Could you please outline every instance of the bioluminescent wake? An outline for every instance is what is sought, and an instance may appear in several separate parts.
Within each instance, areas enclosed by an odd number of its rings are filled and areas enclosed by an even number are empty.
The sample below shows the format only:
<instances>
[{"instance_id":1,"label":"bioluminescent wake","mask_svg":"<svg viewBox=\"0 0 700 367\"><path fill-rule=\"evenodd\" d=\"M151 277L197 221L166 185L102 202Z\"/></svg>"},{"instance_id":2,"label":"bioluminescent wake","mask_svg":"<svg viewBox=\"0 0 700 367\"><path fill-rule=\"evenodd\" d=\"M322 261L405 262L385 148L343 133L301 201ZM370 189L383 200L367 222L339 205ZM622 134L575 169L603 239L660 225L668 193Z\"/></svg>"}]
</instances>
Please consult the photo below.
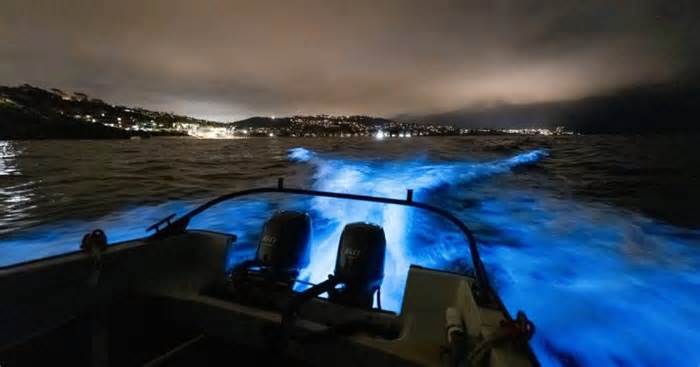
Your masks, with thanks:
<instances>
[{"instance_id":1,"label":"bioluminescent wake","mask_svg":"<svg viewBox=\"0 0 700 367\"><path fill-rule=\"evenodd\" d=\"M386 197L402 198L408 188L414 189L417 201L431 189L506 172L518 165L535 162L548 154L542 149L521 154L508 159L482 163L469 163L431 164L425 161L379 162L370 163L359 161L324 159L303 148L296 148L289 151L290 159L315 165L314 188L325 191L352 193ZM323 280L332 273L338 244L342 230L346 224L359 221L375 223L383 226L387 239L387 260L385 264L385 277L382 288L382 303L386 309L399 311L408 269L411 264L419 264L424 266L445 267L437 261L425 262L435 258L422 256L421 251L411 251L418 248L412 245L412 236L408 236L415 221L412 216L417 214L415 209L392 205L385 205L325 198L313 198L310 208L315 221L314 245L311 251L312 262L301 274L303 279L316 283ZM460 243L460 250L466 250L465 243ZM420 221L424 221L425 214L421 213Z\"/></svg>"},{"instance_id":2,"label":"bioluminescent wake","mask_svg":"<svg viewBox=\"0 0 700 367\"><path fill-rule=\"evenodd\" d=\"M660 224L636 214L601 206L584 205L525 192L508 192L496 199L483 200L479 212L474 213L483 225L499 229L492 234L480 236L483 257L495 285L507 306L525 310L538 326L538 332L532 344L543 365L563 365L563 361L588 366L618 365L633 366L695 366L700 360L700 233Z\"/></svg>"},{"instance_id":3,"label":"bioluminescent wake","mask_svg":"<svg viewBox=\"0 0 700 367\"><path fill-rule=\"evenodd\" d=\"M543 365L625 365L636 366L659 365L695 366L700 362L700 236L700 232L661 224L634 213L601 205L583 204L551 197L547 193L501 187L464 185L474 180L497 174L505 174L518 165L533 163L546 156L546 151L536 150L498 161L475 163L434 163L426 161L372 162L326 158L301 148L290 151L290 158L316 166L314 186L318 189L402 198L405 189L413 187L419 200L442 204L458 214L475 229L492 281L511 311L525 310L539 328L531 344ZM369 221L384 225L388 246L383 301L391 310L399 309L407 268L410 263L450 270L462 270L467 263L468 252L460 236L449 226L414 209L316 198L311 205L314 216L323 218L327 226L317 229L316 245L312 251L313 262L303 274L316 283L331 272L342 225L355 221ZM478 204L464 208L461 203L474 198Z\"/></svg>"},{"instance_id":4,"label":"bioluminescent wake","mask_svg":"<svg viewBox=\"0 0 700 367\"><path fill-rule=\"evenodd\" d=\"M511 175L514 168L535 163L547 157L547 151L535 150L492 161L435 162L427 159L367 161L317 153L303 148L289 150L289 160L313 169L313 189L402 198L406 189L415 189L415 200L437 204L455 213L475 231L491 280L511 312L523 309L538 327L531 343L541 363L546 366L580 365L587 366L653 366L658 365L699 366L700 360L700 231L665 225L632 212L606 206L558 198L547 192L500 184L498 176ZM416 209L327 198L310 199L265 196L258 199L233 202L214 207L192 221L189 228L204 228L238 234L239 242L228 260L231 264L253 256L262 223L278 209L300 209L309 211L314 225L311 264L301 273L304 279L317 283L332 273L340 234L345 224L357 221L373 222L384 226L387 239L387 257L382 294L383 307L399 311L409 264L449 270L465 270L470 264L468 250L464 241L451 225ZM145 225L173 212L181 214L194 207L196 203L183 201L129 209L95 221L67 223L38 227L33 232L8 238L0 246L0 266L78 249L81 235L99 226L107 232L110 242L143 237Z\"/></svg>"},{"instance_id":5,"label":"bioluminescent wake","mask_svg":"<svg viewBox=\"0 0 700 367\"><path fill-rule=\"evenodd\" d=\"M103 229L106 233L110 244L139 238L151 234L144 230L151 223L155 223L170 213L183 214L197 206L196 202L175 201L157 205L131 208L91 221L66 221L50 225L43 225L29 232L25 232L4 238L0 244L0 267L75 251L79 250L81 240L83 235L97 228ZM218 206L193 219L189 227L195 229L206 229L229 233L235 233L239 236L241 244L231 256L229 260L233 263L254 255L256 237L264 220L279 207L272 203L261 199L259 200L238 201L232 206ZM242 223L233 218L246 218L246 222Z\"/></svg>"}]
</instances>

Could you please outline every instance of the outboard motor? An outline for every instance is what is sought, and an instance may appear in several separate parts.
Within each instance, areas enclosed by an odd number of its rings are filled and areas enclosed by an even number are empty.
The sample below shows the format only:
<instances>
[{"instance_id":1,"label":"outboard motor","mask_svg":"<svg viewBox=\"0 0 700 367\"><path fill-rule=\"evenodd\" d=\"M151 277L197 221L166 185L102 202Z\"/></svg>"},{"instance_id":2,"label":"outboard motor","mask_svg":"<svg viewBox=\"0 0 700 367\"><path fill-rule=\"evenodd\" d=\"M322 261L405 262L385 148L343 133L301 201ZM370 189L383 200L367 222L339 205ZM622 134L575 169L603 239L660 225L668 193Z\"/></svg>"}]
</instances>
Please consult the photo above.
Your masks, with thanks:
<instances>
[{"instance_id":1,"label":"outboard motor","mask_svg":"<svg viewBox=\"0 0 700 367\"><path fill-rule=\"evenodd\" d=\"M263 226L261 237L256 252L255 259L246 261L238 265L233 272L234 279L256 278L275 283L284 283L291 288L300 270L309 263L309 245L311 233L311 220L307 213L292 211L281 211L272 216Z\"/></svg>"},{"instance_id":2,"label":"outboard motor","mask_svg":"<svg viewBox=\"0 0 700 367\"><path fill-rule=\"evenodd\" d=\"M386 244L385 234L381 227L373 224L359 222L346 225L342 232L338 249L334 274L326 280L298 293L290 299L282 313L282 322L283 336L288 334L300 307L306 302L324 293L328 294L331 302L353 307L371 309L373 305L373 298L376 291L379 307L381 308L379 293L384 274L384 267Z\"/></svg>"},{"instance_id":3,"label":"outboard motor","mask_svg":"<svg viewBox=\"0 0 700 367\"><path fill-rule=\"evenodd\" d=\"M261 237L256 254L256 259L262 270L277 280L287 280L296 278L300 269L308 265L309 261L309 246L311 231L311 221L308 214L294 211L283 211L275 214L264 224Z\"/></svg>"},{"instance_id":4,"label":"outboard motor","mask_svg":"<svg viewBox=\"0 0 700 367\"><path fill-rule=\"evenodd\" d=\"M379 291L384 275L384 266L386 246L385 234L381 227L373 224L359 222L346 225L341 236L336 261L334 275L344 286L329 292L329 299L334 302L356 307L372 308L373 303L373 295Z\"/></svg>"}]
</instances>

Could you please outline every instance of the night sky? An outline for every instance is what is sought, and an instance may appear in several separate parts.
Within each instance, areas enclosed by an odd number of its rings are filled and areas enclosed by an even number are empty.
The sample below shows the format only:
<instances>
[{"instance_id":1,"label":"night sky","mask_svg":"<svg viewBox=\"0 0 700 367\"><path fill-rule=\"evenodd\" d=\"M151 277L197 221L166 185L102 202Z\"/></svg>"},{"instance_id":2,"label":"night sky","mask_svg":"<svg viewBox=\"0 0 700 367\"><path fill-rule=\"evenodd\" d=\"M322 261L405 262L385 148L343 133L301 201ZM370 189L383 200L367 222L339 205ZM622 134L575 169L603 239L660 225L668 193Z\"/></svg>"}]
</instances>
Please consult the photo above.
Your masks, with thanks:
<instances>
[{"instance_id":1,"label":"night sky","mask_svg":"<svg viewBox=\"0 0 700 367\"><path fill-rule=\"evenodd\" d=\"M227 121L254 115L282 115L315 113L392 115L401 114L433 114L457 109L502 103L523 104L579 99L626 88L679 80L695 74L700 46L699 7L696 1L398 1L114 1L109 3L69 0L53 1L3 0L0 4L0 84L13 85L24 83L84 92L107 101Z\"/></svg>"}]
</instances>

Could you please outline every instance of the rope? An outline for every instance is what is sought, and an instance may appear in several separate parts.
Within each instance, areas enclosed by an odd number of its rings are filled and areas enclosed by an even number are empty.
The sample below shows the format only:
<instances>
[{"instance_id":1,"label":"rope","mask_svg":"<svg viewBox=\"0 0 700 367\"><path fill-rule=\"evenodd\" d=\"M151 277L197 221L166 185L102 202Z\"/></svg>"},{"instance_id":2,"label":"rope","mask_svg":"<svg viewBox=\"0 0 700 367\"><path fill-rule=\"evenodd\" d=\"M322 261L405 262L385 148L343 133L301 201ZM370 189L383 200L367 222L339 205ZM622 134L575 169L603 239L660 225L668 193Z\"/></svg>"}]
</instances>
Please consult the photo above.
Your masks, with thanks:
<instances>
[{"instance_id":1,"label":"rope","mask_svg":"<svg viewBox=\"0 0 700 367\"><path fill-rule=\"evenodd\" d=\"M483 360L487 355L495 346L500 345L507 341L525 344L533 336L535 329L534 324L528 319L524 312L519 311L515 320L502 320L500 323L500 328L490 336L477 345L470 353L467 358L469 365L481 365Z\"/></svg>"}]
</instances>

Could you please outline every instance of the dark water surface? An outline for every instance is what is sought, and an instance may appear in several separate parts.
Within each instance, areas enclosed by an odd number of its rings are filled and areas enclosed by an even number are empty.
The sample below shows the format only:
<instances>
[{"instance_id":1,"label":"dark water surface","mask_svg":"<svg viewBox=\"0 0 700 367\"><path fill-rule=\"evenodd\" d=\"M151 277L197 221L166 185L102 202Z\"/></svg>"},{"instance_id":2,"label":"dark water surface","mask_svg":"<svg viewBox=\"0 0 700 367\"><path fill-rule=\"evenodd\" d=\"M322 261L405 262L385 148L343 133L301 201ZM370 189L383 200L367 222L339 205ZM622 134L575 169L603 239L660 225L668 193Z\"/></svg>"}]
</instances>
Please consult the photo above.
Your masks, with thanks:
<instances>
[{"instance_id":1,"label":"dark water surface","mask_svg":"<svg viewBox=\"0 0 700 367\"><path fill-rule=\"evenodd\" d=\"M700 173L699 137L681 135L652 137L590 136L556 137L492 137L392 139L381 141L366 139L252 139L230 140L158 139L134 141L0 141L0 266L76 249L84 232L103 227L112 241L141 237L149 224L173 212L181 213L208 198L244 188L275 185L276 177L285 177L287 185L356 193L402 197L408 187L416 190L416 199L444 206L458 215L476 231L491 278L511 311L523 308L539 327L533 345L543 365L672 365L695 366L700 365ZM468 268L468 254L453 228L413 210L324 200L294 200L266 197L220 207L191 224L195 227L228 231L242 235L236 259L251 255L261 223L276 209L293 207L310 210L315 223L313 265L303 271L306 278L316 282L331 272L335 246L343 224L357 220L380 222L386 229L388 244L387 274L382 293L389 308L399 310L406 267L411 263L452 270Z\"/></svg>"}]
</instances>

